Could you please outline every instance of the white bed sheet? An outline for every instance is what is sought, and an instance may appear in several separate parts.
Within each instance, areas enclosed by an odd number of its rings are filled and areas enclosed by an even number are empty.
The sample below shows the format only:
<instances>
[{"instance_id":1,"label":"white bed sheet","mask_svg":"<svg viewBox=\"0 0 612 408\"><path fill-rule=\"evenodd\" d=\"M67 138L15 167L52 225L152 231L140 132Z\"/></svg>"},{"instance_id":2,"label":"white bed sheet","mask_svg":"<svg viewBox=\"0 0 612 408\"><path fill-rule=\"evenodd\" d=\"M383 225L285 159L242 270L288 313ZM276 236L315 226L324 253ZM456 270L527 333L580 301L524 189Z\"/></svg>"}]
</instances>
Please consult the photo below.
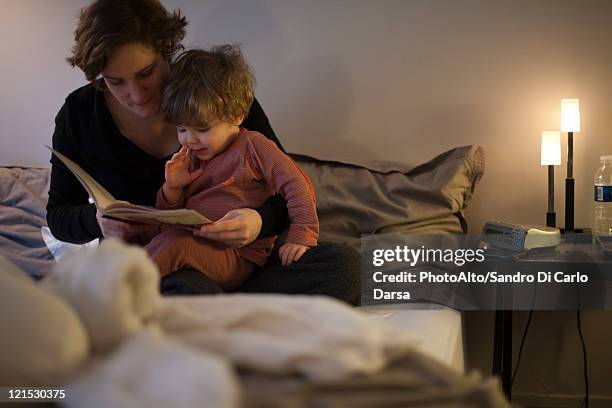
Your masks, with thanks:
<instances>
[{"instance_id":1,"label":"white bed sheet","mask_svg":"<svg viewBox=\"0 0 612 408\"><path fill-rule=\"evenodd\" d=\"M463 338L463 324L461 312L443 306L423 304L404 304L388 305L380 305L362 306L360 309L367 313L372 319L383 321L393 327L408 331L417 336L421 340L417 348L429 356L461 373L465 373L465 366Z\"/></svg>"}]
</instances>

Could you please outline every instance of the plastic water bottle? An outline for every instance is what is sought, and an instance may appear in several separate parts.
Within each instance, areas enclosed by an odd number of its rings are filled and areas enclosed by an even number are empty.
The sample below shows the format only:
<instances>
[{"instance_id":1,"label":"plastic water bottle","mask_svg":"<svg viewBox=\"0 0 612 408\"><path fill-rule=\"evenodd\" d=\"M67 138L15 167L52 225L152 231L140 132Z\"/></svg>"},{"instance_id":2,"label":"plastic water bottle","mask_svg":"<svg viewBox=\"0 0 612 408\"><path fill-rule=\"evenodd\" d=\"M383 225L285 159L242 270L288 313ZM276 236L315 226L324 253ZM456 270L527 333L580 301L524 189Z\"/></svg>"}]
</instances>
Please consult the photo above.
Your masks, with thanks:
<instances>
[{"instance_id":1,"label":"plastic water bottle","mask_svg":"<svg viewBox=\"0 0 612 408\"><path fill-rule=\"evenodd\" d=\"M612 236L612 155L600 156L601 166L596 173L594 181L594 212L593 235L605 235Z\"/></svg>"}]
</instances>

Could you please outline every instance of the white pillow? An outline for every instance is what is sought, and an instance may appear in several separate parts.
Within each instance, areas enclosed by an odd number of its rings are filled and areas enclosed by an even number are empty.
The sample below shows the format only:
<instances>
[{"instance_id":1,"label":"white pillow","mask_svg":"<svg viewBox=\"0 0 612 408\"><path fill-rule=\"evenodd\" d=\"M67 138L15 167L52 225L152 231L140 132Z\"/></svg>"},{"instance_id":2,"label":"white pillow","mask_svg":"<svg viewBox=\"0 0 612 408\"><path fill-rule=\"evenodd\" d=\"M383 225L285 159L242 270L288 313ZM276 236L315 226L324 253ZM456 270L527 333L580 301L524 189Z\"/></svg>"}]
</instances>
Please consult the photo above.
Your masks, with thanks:
<instances>
[{"instance_id":1,"label":"white pillow","mask_svg":"<svg viewBox=\"0 0 612 408\"><path fill-rule=\"evenodd\" d=\"M89 354L89 341L84 327L76 314L64 300L43 289L4 257L0 256L0 325L3 333L0 337L0 383L4 386L44 386L61 384L73 375L85 361Z\"/></svg>"},{"instance_id":2,"label":"white pillow","mask_svg":"<svg viewBox=\"0 0 612 408\"><path fill-rule=\"evenodd\" d=\"M50 230L46 225L41 228L41 234L45 244L57 262L58 262L64 255L78 251L84 248L93 247L97 247L99 243L99 239L96 239L85 244L74 244L62 241L54 237Z\"/></svg>"}]
</instances>

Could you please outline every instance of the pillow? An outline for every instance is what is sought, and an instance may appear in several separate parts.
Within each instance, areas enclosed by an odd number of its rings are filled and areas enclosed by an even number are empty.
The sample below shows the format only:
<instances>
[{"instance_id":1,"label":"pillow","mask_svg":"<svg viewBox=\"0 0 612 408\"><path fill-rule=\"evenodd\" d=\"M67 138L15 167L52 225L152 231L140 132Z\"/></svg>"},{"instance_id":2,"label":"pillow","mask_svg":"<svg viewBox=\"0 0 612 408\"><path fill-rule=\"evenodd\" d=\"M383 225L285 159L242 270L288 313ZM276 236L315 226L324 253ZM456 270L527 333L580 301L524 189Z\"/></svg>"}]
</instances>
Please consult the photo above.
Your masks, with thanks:
<instances>
[{"instance_id":1,"label":"pillow","mask_svg":"<svg viewBox=\"0 0 612 408\"><path fill-rule=\"evenodd\" d=\"M45 386L61 384L79 370L89 356L89 341L84 327L76 314L65 301L40 287L29 277L6 259L0 255L0 325L3 333L0 337L0 383L4 386Z\"/></svg>"},{"instance_id":2,"label":"pillow","mask_svg":"<svg viewBox=\"0 0 612 408\"><path fill-rule=\"evenodd\" d=\"M67 254L75 252L85 248L93 247L97 247L99 243L99 239L93 240L85 244L74 244L62 241L54 237L50 230L46 225L41 228L41 234L45 244L53 256L56 261L58 261Z\"/></svg>"},{"instance_id":3,"label":"pillow","mask_svg":"<svg viewBox=\"0 0 612 408\"><path fill-rule=\"evenodd\" d=\"M292 154L293 158L311 179L316 192L320 229L320 241L343 242L359 249L361 235L385 232L403 232L429 234L468 232L463 214L484 171L484 153L481 146L464 146L452 149L419 166L412 168L402 164L380 161L356 164L334 161L324 161L308 156Z\"/></svg>"}]
</instances>

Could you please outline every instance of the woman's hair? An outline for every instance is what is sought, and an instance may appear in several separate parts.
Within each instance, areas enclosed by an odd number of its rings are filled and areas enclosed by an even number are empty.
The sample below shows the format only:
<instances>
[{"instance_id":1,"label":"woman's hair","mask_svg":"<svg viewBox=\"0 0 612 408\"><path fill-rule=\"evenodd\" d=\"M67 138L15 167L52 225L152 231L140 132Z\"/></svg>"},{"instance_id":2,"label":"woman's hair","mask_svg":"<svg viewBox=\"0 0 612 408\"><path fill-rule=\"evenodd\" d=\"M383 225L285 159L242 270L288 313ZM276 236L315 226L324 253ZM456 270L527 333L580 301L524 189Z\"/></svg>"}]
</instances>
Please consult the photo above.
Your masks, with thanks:
<instances>
[{"instance_id":1,"label":"woman's hair","mask_svg":"<svg viewBox=\"0 0 612 408\"><path fill-rule=\"evenodd\" d=\"M192 50L182 53L171 67L170 75L162 96L161 109L167 122L179 125L198 126L207 127L215 120L232 122L241 116L247 114L254 99L254 78L237 45L223 45L207 50Z\"/></svg>"},{"instance_id":2,"label":"woman's hair","mask_svg":"<svg viewBox=\"0 0 612 408\"><path fill-rule=\"evenodd\" d=\"M78 66L85 74L87 80L95 83L96 79L106 64L109 56L115 47L129 43L136 42L150 46L166 60L171 62L176 52L183 49L181 42L185 35L186 18L182 16L179 9L169 13L158 0L97 0L81 11L77 27L74 34L75 43L72 49L72 56L66 59L71 66Z\"/></svg>"}]
</instances>

